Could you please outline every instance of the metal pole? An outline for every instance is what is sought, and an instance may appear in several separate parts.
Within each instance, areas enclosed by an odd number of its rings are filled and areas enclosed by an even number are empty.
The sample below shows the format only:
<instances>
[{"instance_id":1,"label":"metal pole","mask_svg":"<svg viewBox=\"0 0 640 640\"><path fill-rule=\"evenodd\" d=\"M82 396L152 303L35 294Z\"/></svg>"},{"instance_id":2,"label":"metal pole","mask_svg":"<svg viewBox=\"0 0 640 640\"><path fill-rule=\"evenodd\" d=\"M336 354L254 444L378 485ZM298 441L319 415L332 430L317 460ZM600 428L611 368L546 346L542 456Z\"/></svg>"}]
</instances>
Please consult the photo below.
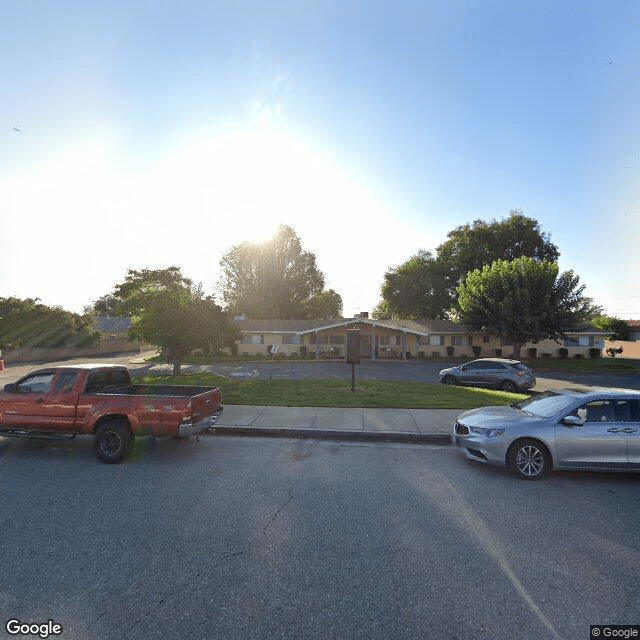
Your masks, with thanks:
<instances>
[{"instance_id":1,"label":"metal pole","mask_svg":"<svg viewBox=\"0 0 640 640\"><path fill-rule=\"evenodd\" d=\"M351 392L354 393L355 391L355 364L352 364L352 379Z\"/></svg>"}]
</instances>

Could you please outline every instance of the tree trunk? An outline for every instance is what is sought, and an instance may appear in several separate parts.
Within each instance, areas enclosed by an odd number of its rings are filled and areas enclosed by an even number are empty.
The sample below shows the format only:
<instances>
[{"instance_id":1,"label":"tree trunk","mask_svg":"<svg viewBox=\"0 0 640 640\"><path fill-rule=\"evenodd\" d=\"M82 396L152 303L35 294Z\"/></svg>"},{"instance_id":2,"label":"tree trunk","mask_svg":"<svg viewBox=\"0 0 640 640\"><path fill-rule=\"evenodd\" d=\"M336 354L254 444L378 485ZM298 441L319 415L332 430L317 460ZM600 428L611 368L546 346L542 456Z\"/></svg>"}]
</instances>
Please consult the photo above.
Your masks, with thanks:
<instances>
[{"instance_id":1,"label":"tree trunk","mask_svg":"<svg viewBox=\"0 0 640 640\"><path fill-rule=\"evenodd\" d=\"M513 357L517 359L520 359L521 355L521 349L524 343L512 341L513 353Z\"/></svg>"},{"instance_id":2,"label":"tree trunk","mask_svg":"<svg viewBox=\"0 0 640 640\"><path fill-rule=\"evenodd\" d=\"M173 364L173 370L172 374L175 378L176 377L180 375L181 367L181 361L177 360L174 360L172 364Z\"/></svg>"}]
</instances>

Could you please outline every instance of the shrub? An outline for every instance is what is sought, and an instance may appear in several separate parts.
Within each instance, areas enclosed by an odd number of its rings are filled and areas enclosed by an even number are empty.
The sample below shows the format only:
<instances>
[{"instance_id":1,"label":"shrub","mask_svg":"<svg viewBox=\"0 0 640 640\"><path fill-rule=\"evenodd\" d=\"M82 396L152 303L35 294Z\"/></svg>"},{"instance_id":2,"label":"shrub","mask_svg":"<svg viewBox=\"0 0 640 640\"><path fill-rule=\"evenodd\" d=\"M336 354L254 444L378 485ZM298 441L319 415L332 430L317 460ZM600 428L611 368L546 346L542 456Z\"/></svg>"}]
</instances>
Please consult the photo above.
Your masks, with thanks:
<instances>
[{"instance_id":1,"label":"shrub","mask_svg":"<svg viewBox=\"0 0 640 640\"><path fill-rule=\"evenodd\" d=\"M418 351L417 356L418 359L423 360L425 359L425 353L422 351Z\"/></svg>"},{"instance_id":2,"label":"shrub","mask_svg":"<svg viewBox=\"0 0 640 640\"><path fill-rule=\"evenodd\" d=\"M448 346L446 347L447 355L450 356L450 357L454 355L454 346Z\"/></svg>"},{"instance_id":3,"label":"shrub","mask_svg":"<svg viewBox=\"0 0 640 640\"><path fill-rule=\"evenodd\" d=\"M575 354L574 355L574 359L581 359L583 358L583 354L581 353L577 353Z\"/></svg>"},{"instance_id":4,"label":"shrub","mask_svg":"<svg viewBox=\"0 0 640 640\"><path fill-rule=\"evenodd\" d=\"M542 356L544 358L551 358L552 356L552 354L550 353L543 353Z\"/></svg>"},{"instance_id":5,"label":"shrub","mask_svg":"<svg viewBox=\"0 0 640 640\"><path fill-rule=\"evenodd\" d=\"M496 348L495 351L496 358L497 357L501 357L502 355L502 351L504 351L500 348Z\"/></svg>"},{"instance_id":6,"label":"shrub","mask_svg":"<svg viewBox=\"0 0 640 640\"><path fill-rule=\"evenodd\" d=\"M535 347L533 347L528 349L528 353L530 358L537 358L537 348Z\"/></svg>"},{"instance_id":7,"label":"shrub","mask_svg":"<svg viewBox=\"0 0 640 640\"><path fill-rule=\"evenodd\" d=\"M439 358L441 353L436 351L432 353L432 357Z\"/></svg>"},{"instance_id":8,"label":"shrub","mask_svg":"<svg viewBox=\"0 0 640 640\"><path fill-rule=\"evenodd\" d=\"M610 357L615 358L617 354L618 355L622 354L623 352L623 347L621 346L619 347L607 347L606 352Z\"/></svg>"},{"instance_id":9,"label":"shrub","mask_svg":"<svg viewBox=\"0 0 640 640\"><path fill-rule=\"evenodd\" d=\"M304 358L307 354L307 348L305 345L301 345L299 349L300 351L300 356L302 356Z\"/></svg>"},{"instance_id":10,"label":"shrub","mask_svg":"<svg viewBox=\"0 0 640 640\"><path fill-rule=\"evenodd\" d=\"M563 347L558 349L558 353L560 357L560 358L565 359L568 357L568 349Z\"/></svg>"},{"instance_id":11,"label":"shrub","mask_svg":"<svg viewBox=\"0 0 640 640\"><path fill-rule=\"evenodd\" d=\"M477 358L480 356L482 349L482 347L477 345L476 346L472 346L472 350L475 357Z\"/></svg>"},{"instance_id":12,"label":"shrub","mask_svg":"<svg viewBox=\"0 0 640 640\"><path fill-rule=\"evenodd\" d=\"M589 351L589 357L592 359L596 359L600 357L601 355L601 349L597 348L590 348Z\"/></svg>"}]
</instances>

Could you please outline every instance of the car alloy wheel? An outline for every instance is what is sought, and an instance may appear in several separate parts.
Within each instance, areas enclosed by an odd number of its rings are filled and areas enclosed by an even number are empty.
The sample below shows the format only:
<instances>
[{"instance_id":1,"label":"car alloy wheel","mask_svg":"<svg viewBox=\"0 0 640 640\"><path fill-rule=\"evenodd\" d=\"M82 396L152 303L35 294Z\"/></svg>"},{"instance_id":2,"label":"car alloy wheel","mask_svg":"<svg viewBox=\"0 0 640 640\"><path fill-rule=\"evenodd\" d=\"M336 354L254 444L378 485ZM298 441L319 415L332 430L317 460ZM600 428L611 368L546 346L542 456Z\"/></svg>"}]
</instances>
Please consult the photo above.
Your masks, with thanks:
<instances>
[{"instance_id":1,"label":"car alloy wheel","mask_svg":"<svg viewBox=\"0 0 640 640\"><path fill-rule=\"evenodd\" d=\"M457 382L456 378L452 375L446 375L443 379L443 383L447 385L455 385L458 383Z\"/></svg>"},{"instance_id":2,"label":"car alloy wheel","mask_svg":"<svg viewBox=\"0 0 640 640\"><path fill-rule=\"evenodd\" d=\"M511 448L510 457L511 466L520 478L528 480L538 480L545 476L551 464L549 455L542 445L533 440L526 440L518 443Z\"/></svg>"}]
</instances>

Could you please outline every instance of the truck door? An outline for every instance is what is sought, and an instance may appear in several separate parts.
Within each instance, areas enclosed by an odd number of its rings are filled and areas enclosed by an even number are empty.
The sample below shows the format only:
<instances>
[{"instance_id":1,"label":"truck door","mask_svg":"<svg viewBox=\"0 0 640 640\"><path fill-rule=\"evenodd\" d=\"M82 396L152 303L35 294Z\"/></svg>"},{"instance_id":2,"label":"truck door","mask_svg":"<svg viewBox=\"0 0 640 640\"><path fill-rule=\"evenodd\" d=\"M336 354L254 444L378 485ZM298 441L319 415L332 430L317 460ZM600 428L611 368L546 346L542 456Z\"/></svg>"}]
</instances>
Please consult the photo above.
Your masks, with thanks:
<instances>
[{"instance_id":1,"label":"truck door","mask_svg":"<svg viewBox=\"0 0 640 640\"><path fill-rule=\"evenodd\" d=\"M23 427L42 428L45 420L45 401L53 380L55 372L51 371L42 371L26 376L14 385L13 393L5 393L3 405L4 410L3 421L3 426L14 427Z\"/></svg>"},{"instance_id":2,"label":"truck door","mask_svg":"<svg viewBox=\"0 0 640 640\"><path fill-rule=\"evenodd\" d=\"M61 370L53 383L53 387L46 399L45 404L46 428L63 431L74 431L77 403L80 391L77 387L79 380L79 371L69 370Z\"/></svg>"}]
</instances>

